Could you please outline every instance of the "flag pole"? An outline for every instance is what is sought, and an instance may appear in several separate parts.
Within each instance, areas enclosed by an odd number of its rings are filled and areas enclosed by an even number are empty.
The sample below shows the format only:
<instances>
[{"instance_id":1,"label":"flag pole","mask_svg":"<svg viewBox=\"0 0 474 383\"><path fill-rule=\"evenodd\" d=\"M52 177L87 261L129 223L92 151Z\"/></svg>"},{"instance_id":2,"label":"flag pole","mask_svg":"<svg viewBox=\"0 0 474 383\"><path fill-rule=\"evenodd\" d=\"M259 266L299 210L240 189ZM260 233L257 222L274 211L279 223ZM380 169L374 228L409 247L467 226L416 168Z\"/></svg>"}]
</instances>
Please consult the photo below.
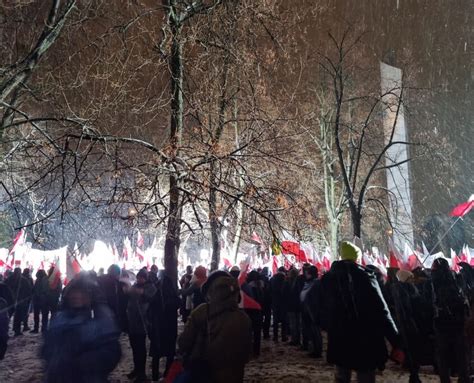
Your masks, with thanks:
<instances>
[{"instance_id":1,"label":"flag pole","mask_svg":"<svg viewBox=\"0 0 474 383\"><path fill-rule=\"evenodd\" d=\"M423 266L426 260L434 251L441 243L442 241L453 228L457 223L458 221L462 220L462 216L459 216L451 225L448 229L441 237L436 243L433 247L431 251L427 254L423 260L422 265Z\"/></svg>"}]
</instances>

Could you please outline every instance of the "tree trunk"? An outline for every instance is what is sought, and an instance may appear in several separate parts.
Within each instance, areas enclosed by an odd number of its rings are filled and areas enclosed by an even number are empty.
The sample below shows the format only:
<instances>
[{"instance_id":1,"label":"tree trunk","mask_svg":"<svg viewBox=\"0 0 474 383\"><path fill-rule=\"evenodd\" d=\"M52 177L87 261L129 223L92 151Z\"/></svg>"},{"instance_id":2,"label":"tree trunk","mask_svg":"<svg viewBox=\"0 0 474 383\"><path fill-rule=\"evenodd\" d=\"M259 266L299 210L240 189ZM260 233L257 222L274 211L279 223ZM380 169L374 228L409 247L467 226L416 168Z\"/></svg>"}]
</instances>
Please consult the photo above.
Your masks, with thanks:
<instances>
[{"instance_id":1,"label":"tree trunk","mask_svg":"<svg viewBox=\"0 0 474 383\"><path fill-rule=\"evenodd\" d=\"M337 259L338 253L339 229L339 220L333 219L335 220L330 220L329 224L330 234L330 241L332 260L334 261Z\"/></svg>"},{"instance_id":2,"label":"tree trunk","mask_svg":"<svg viewBox=\"0 0 474 383\"><path fill-rule=\"evenodd\" d=\"M361 239L361 234L362 216L360 211L356 208L351 207L351 215L353 230L353 235L358 238Z\"/></svg>"},{"instance_id":3,"label":"tree trunk","mask_svg":"<svg viewBox=\"0 0 474 383\"><path fill-rule=\"evenodd\" d=\"M220 226L219 218L217 212L217 192L215 188L216 176L215 162L213 160L210 165L210 181L209 204L209 214L211 234L212 254L211 271L217 270L219 266L221 246L220 244L221 224Z\"/></svg>"},{"instance_id":4,"label":"tree trunk","mask_svg":"<svg viewBox=\"0 0 474 383\"><path fill-rule=\"evenodd\" d=\"M172 40L170 60L171 80L171 110L170 133L170 145L173 159L178 156L180 147L183 127L183 46L181 35L182 27L179 20L174 16L170 16L170 24L172 35ZM182 212L181 196L179 174L172 170L169 177L170 196L167 229L164 251L164 261L165 273L173 282L177 287L177 281L178 277L177 273L178 257L180 245L181 224Z\"/></svg>"}]
</instances>

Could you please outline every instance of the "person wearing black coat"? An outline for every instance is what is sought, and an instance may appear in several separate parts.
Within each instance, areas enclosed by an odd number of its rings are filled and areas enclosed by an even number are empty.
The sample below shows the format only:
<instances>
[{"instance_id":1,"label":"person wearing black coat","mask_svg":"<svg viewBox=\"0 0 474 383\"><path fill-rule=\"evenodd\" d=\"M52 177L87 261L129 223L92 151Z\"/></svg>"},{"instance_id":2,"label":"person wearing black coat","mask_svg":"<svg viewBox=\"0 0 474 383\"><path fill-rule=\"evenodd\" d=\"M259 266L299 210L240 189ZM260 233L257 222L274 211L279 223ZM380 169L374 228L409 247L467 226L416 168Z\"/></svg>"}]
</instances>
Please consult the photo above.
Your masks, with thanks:
<instances>
[{"instance_id":1,"label":"person wearing black coat","mask_svg":"<svg viewBox=\"0 0 474 383\"><path fill-rule=\"evenodd\" d=\"M127 291L128 297L127 314L129 339L132 350L134 367L132 371L126 376L130 379L134 379L135 383L146 382L146 362L147 356L146 339L149 332L149 320L148 311L151 303L156 293L156 286L148 282L148 274L146 270L142 269L137 274L136 279L136 283Z\"/></svg>"},{"instance_id":2,"label":"person wearing black coat","mask_svg":"<svg viewBox=\"0 0 474 383\"><path fill-rule=\"evenodd\" d=\"M454 369L458 375L458 382L462 383L466 383L470 382L469 371L468 340L465 333L465 326L469 312L469 306L468 301L461 288L456 281L456 277L450 269L448 261L443 258L438 258L433 262L432 269L432 302L434 309L434 324L438 372L441 383L449 383L451 373Z\"/></svg>"},{"instance_id":3,"label":"person wearing black coat","mask_svg":"<svg viewBox=\"0 0 474 383\"><path fill-rule=\"evenodd\" d=\"M27 302L28 306L27 311L26 309L25 315L22 322L23 326L23 331L28 331L30 330L28 322L29 318L30 311L32 299L31 300L32 297L31 294ZM33 288L34 282L32 277L31 276L31 271L29 268L25 268L22 273L23 277L27 280L31 291L33 290Z\"/></svg>"},{"instance_id":4,"label":"person wearing black coat","mask_svg":"<svg viewBox=\"0 0 474 383\"><path fill-rule=\"evenodd\" d=\"M321 312L319 318L323 328L328 332L327 363L336 365L336 383L347 383L351 381L351 372L356 370L358 382L370 383L375 382L375 370L384 368L388 355L386 347L385 338L389 340L393 347L398 346L398 331L385 302L374 274L356 263L357 259L361 256L361 249L349 242L342 242L340 246L341 261L337 261L332 264L330 271L321 278Z\"/></svg>"},{"instance_id":5,"label":"person wearing black coat","mask_svg":"<svg viewBox=\"0 0 474 383\"><path fill-rule=\"evenodd\" d=\"M245 292L250 297L253 299L262 307L264 300L264 284L260 277L259 273L255 270L252 270L247 276L246 282L241 286L241 290ZM262 331L262 313L261 309L249 308L244 308L244 310L252 322L252 334L253 340L252 344L253 348L253 354L256 358L260 355Z\"/></svg>"},{"instance_id":6,"label":"person wearing black coat","mask_svg":"<svg viewBox=\"0 0 474 383\"><path fill-rule=\"evenodd\" d=\"M285 268L279 268L278 273L273 276L270 281L272 301L273 327L273 331L274 341L278 343L279 337L279 327L281 323L281 340L285 343L288 339L288 326L287 303L284 292L285 278L286 280L285 272Z\"/></svg>"},{"instance_id":7,"label":"person wearing black coat","mask_svg":"<svg viewBox=\"0 0 474 383\"><path fill-rule=\"evenodd\" d=\"M16 268L13 273L5 282L12 292L14 301L14 305L15 309L14 316L13 328L16 337L22 335L22 330L21 325L27 315L29 309L29 305L32 293L32 287L29 280L22 276L22 272L20 268Z\"/></svg>"},{"instance_id":8,"label":"person wearing black coat","mask_svg":"<svg viewBox=\"0 0 474 383\"><path fill-rule=\"evenodd\" d=\"M127 302L127 296L125 292L126 284L120 281L121 271L120 267L117 265L111 265L108 269L107 274L98 277L98 284L107 304L114 314L121 331L126 332L127 326L127 316L126 312Z\"/></svg>"},{"instance_id":9,"label":"person wearing black coat","mask_svg":"<svg viewBox=\"0 0 474 383\"><path fill-rule=\"evenodd\" d=\"M149 336L150 340L150 355L152 358L152 380L157 381L159 377L159 364L160 358L165 357L166 361L164 375L165 377L174 359L176 351L176 344L178 329L177 323L178 315L178 311L181 301L171 279L167 276L163 274L155 285L156 292L150 304L148 315L150 326Z\"/></svg>"},{"instance_id":10,"label":"person wearing black coat","mask_svg":"<svg viewBox=\"0 0 474 383\"><path fill-rule=\"evenodd\" d=\"M305 280L303 288L301 292L300 297L302 308L303 338L303 345L308 350L308 343L311 343L311 349L310 356L316 358L322 358L323 344L321 330L319 326L318 313L318 309L320 305L320 297L321 291L320 280L318 280L318 269L312 265L311 266L304 268L304 276Z\"/></svg>"},{"instance_id":11,"label":"person wearing black coat","mask_svg":"<svg viewBox=\"0 0 474 383\"><path fill-rule=\"evenodd\" d=\"M39 333L40 317L40 313L42 318L42 322L41 320L42 327L41 329L43 333L47 330L48 320L48 315L47 296L49 287L48 284L48 280L46 272L43 270L38 270L36 274L36 280L33 287L33 296L32 303L33 301L34 321L34 327L32 331L34 333Z\"/></svg>"},{"instance_id":12,"label":"person wearing black coat","mask_svg":"<svg viewBox=\"0 0 474 383\"><path fill-rule=\"evenodd\" d=\"M6 300L0 296L0 360L3 360L7 349L9 334L8 336L9 323L8 304Z\"/></svg>"},{"instance_id":13,"label":"person wearing black coat","mask_svg":"<svg viewBox=\"0 0 474 383\"><path fill-rule=\"evenodd\" d=\"M0 282L0 298L4 299L6 301L7 305L7 309L9 317L13 316L14 310L14 300L12 292L7 284L3 282Z\"/></svg>"},{"instance_id":14,"label":"person wearing black coat","mask_svg":"<svg viewBox=\"0 0 474 383\"><path fill-rule=\"evenodd\" d=\"M301 315L302 317L301 309L300 294L303 288L304 283L303 276L300 276L298 270L293 268L288 271L288 276L284 284L284 293L287 306L288 318L291 338L290 345L299 346L301 342L301 337L302 333L301 326Z\"/></svg>"},{"instance_id":15,"label":"person wearing black coat","mask_svg":"<svg viewBox=\"0 0 474 383\"><path fill-rule=\"evenodd\" d=\"M411 272L404 270L399 270L397 273L398 282L392 284L390 294L392 295L394 304L394 318L400 332L402 348L406 357L404 363L410 373L409 383L421 383L419 376L419 370L423 357L424 345L429 341L423 337L426 323L423 323L423 312L424 306L422 302L422 298L414 284L414 276Z\"/></svg>"},{"instance_id":16,"label":"person wearing black coat","mask_svg":"<svg viewBox=\"0 0 474 383\"><path fill-rule=\"evenodd\" d=\"M270 331L272 311L272 305L271 288L268 273L268 268L264 267L260 274L260 278L263 284L264 291L262 308L263 322L262 326L263 332L263 339L270 339Z\"/></svg>"}]
</instances>

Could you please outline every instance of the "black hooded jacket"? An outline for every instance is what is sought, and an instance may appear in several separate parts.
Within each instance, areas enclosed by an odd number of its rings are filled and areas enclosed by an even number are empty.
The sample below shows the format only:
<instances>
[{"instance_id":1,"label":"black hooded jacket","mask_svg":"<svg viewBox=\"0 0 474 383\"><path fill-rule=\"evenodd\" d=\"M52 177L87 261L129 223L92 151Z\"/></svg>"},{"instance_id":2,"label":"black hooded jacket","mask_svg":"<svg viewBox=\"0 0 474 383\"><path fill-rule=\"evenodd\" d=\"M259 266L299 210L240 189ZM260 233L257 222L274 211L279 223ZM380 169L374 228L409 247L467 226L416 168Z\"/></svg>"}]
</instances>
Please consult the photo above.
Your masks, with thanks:
<instances>
[{"instance_id":1,"label":"black hooded jacket","mask_svg":"<svg viewBox=\"0 0 474 383\"><path fill-rule=\"evenodd\" d=\"M327 357L328 363L355 370L364 370L383 369L388 356L385 341L386 337L393 346L398 344L398 331L383 297L375 275L358 264L348 261L338 261L333 263L329 272L324 275L321 281L320 310L320 316L321 326L328 331L328 346Z\"/></svg>"}]
</instances>

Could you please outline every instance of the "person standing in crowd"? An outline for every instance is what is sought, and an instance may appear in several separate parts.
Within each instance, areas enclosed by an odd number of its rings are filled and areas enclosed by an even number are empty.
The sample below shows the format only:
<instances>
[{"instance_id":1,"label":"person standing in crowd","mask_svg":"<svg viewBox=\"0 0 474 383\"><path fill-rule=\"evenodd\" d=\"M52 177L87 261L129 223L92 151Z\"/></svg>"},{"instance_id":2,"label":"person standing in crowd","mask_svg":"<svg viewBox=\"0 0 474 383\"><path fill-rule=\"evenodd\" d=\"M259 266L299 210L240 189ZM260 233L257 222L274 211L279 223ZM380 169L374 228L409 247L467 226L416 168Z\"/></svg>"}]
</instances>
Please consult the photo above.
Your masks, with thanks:
<instances>
[{"instance_id":1,"label":"person standing in crowd","mask_svg":"<svg viewBox=\"0 0 474 383\"><path fill-rule=\"evenodd\" d=\"M61 308L52 319L40 354L45 361L45 370L44 383L106 383L108 375L112 372L120 360L121 354L119 340L120 332L114 321L113 314L107 305L96 302L94 292L96 288L86 275L72 280L65 289ZM94 310L93 319L90 313Z\"/></svg>"},{"instance_id":2,"label":"person standing in crowd","mask_svg":"<svg viewBox=\"0 0 474 383\"><path fill-rule=\"evenodd\" d=\"M432 269L432 302L434 309L434 324L438 372L441 383L447 383L451 382L450 376L454 368L458 376L458 382L462 383L466 383L470 382L469 371L468 340L465 334L465 325L469 312L468 302L452 271L447 260L443 258L438 258L433 262Z\"/></svg>"},{"instance_id":3,"label":"person standing in crowd","mask_svg":"<svg viewBox=\"0 0 474 383\"><path fill-rule=\"evenodd\" d=\"M7 349L9 336L8 334L9 326L9 312L8 303L5 299L0 296L0 361L3 360Z\"/></svg>"},{"instance_id":4,"label":"person standing in crowd","mask_svg":"<svg viewBox=\"0 0 474 383\"><path fill-rule=\"evenodd\" d=\"M273 338L274 342L279 342L279 327L281 324L281 340L285 343L288 339L287 335L288 331L287 304L284 293L285 277L286 279L284 267L280 267L275 275L271 278L270 282L272 298L273 329Z\"/></svg>"},{"instance_id":5,"label":"person standing in crowd","mask_svg":"<svg viewBox=\"0 0 474 383\"><path fill-rule=\"evenodd\" d=\"M48 271L48 289L46 301L46 307L44 313L42 314L45 318L45 323L47 324L49 314L51 314L51 318L53 317L58 309L59 301L61 295L62 289L61 275L58 269L53 265Z\"/></svg>"},{"instance_id":6,"label":"person standing in crowd","mask_svg":"<svg viewBox=\"0 0 474 383\"><path fill-rule=\"evenodd\" d=\"M263 339L270 339L271 315L272 302L271 299L271 290L269 276L269 272L268 267L264 267L260 274L260 278L263 283L264 291L264 295L262 307L263 323Z\"/></svg>"},{"instance_id":7,"label":"person standing in crowd","mask_svg":"<svg viewBox=\"0 0 474 383\"><path fill-rule=\"evenodd\" d=\"M29 299L27 301L28 307L25 313L25 315L23 321L22 320L23 326L23 332L30 331L30 328L28 323L32 300L30 295ZM28 282L30 290L33 291L33 287L34 283L33 279L31 276L31 271L29 268L25 268L22 273L23 276Z\"/></svg>"},{"instance_id":8,"label":"person standing in crowd","mask_svg":"<svg viewBox=\"0 0 474 383\"><path fill-rule=\"evenodd\" d=\"M34 327L32 333L39 333L40 317L41 313L41 331L44 332L47 330L48 320L48 309L47 300L48 292L49 288L47 275L45 271L41 269L37 271L36 276L36 280L33 287L33 296L32 303L33 301L34 321Z\"/></svg>"},{"instance_id":9,"label":"person standing in crowd","mask_svg":"<svg viewBox=\"0 0 474 383\"><path fill-rule=\"evenodd\" d=\"M303 349L308 350L310 342L311 348L310 356L316 358L321 358L323 349L321 330L318 324L318 308L320 304L320 282L318 279L318 270L315 266L311 265L304 268L304 285L299 297L303 308L302 311L303 335Z\"/></svg>"},{"instance_id":10,"label":"person standing in crowd","mask_svg":"<svg viewBox=\"0 0 474 383\"><path fill-rule=\"evenodd\" d=\"M183 296L180 309L180 313L182 318L182 323L186 323L188 317L192 309L192 296ZM191 284L191 280L193 275L193 269L191 265L187 265L185 274L181 277L180 281L180 289L185 290L189 288Z\"/></svg>"},{"instance_id":11,"label":"person standing in crowd","mask_svg":"<svg viewBox=\"0 0 474 383\"><path fill-rule=\"evenodd\" d=\"M289 344L295 346L299 346L301 342L301 309L300 294L302 290L304 282L300 277L298 269L291 268L288 273L288 277L284 284L284 294L287 304L287 308L291 339Z\"/></svg>"},{"instance_id":12,"label":"person standing in crowd","mask_svg":"<svg viewBox=\"0 0 474 383\"><path fill-rule=\"evenodd\" d=\"M137 274L136 279L136 283L132 286L128 292L128 304L127 308L128 330L130 344L132 349L134 368L127 376L129 379L133 379L137 383L146 381L146 361L147 357L146 338L149 329L147 313L150 304L156 292L156 287L148 281L148 274L145 269L141 269Z\"/></svg>"},{"instance_id":13,"label":"person standing in crowd","mask_svg":"<svg viewBox=\"0 0 474 383\"><path fill-rule=\"evenodd\" d=\"M125 283L120 281L121 271L120 266L113 264L108 268L107 272L108 273L98 277L98 285L105 298L107 304L114 314L118 325L121 331L126 331L127 326L126 309L126 303L127 297L124 291L125 287Z\"/></svg>"},{"instance_id":14,"label":"person standing in crowd","mask_svg":"<svg viewBox=\"0 0 474 383\"><path fill-rule=\"evenodd\" d=\"M245 312L250 319L252 324L253 348L253 355L257 358L260 354L262 331L262 313L261 309L255 308L245 307L245 298L242 303ZM241 287L243 292L244 292L257 303L262 307L264 299L264 285L260 278L258 271L253 270L247 275L246 282Z\"/></svg>"},{"instance_id":15,"label":"person standing in crowd","mask_svg":"<svg viewBox=\"0 0 474 383\"><path fill-rule=\"evenodd\" d=\"M229 272L231 276L238 280L240 275L241 270L240 270L239 266L236 265L232 267Z\"/></svg>"},{"instance_id":16,"label":"person standing in crowd","mask_svg":"<svg viewBox=\"0 0 474 383\"><path fill-rule=\"evenodd\" d=\"M207 278L207 269L203 266L199 266L194 270L194 274L191 280L190 286L187 288L180 291L181 295L183 298L188 296L192 297L192 307L195 308L201 304L205 302L204 296L202 295L201 290L202 285L204 284Z\"/></svg>"},{"instance_id":17,"label":"person standing in crowd","mask_svg":"<svg viewBox=\"0 0 474 383\"><path fill-rule=\"evenodd\" d=\"M20 268L15 268L14 272L5 282L10 289L13 295L14 303L14 314L13 329L16 337L17 336L23 335L21 326L28 312L29 308L29 300L31 299L32 291L32 286L30 286L30 282L23 276Z\"/></svg>"},{"instance_id":18,"label":"person standing in crowd","mask_svg":"<svg viewBox=\"0 0 474 383\"><path fill-rule=\"evenodd\" d=\"M0 281L0 298L4 299L7 303L7 310L9 318L13 315L14 311L14 300L12 292L6 283L2 281L1 283Z\"/></svg>"},{"instance_id":19,"label":"person standing in crowd","mask_svg":"<svg viewBox=\"0 0 474 383\"><path fill-rule=\"evenodd\" d=\"M419 376L419 370L423 352L423 345L426 340L422 338L423 332L423 326L427 324L422 322L422 313L419 311L423 309L420 295L414 284L414 275L410 271L404 270L398 270L397 275L398 283L392 283L390 293L393 298L394 306L394 318L400 332L402 348L406 357L404 363L410 373L409 383L421 383Z\"/></svg>"},{"instance_id":20,"label":"person standing in crowd","mask_svg":"<svg viewBox=\"0 0 474 383\"><path fill-rule=\"evenodd\" d=\"M321 282L321 308L320 319L322 326L328 333L327 363L336 365L335 382L340 383L350 383L352 371L356 371L358 383L370 383L375 382L375 370L384 368L388 355L386 347L385 338L389 340L393 347L398 346L398 331L385 302L374 274L356 263L357 259L361 256L361 249L349 242L342 242L340 246L340 255L342 260L333 262L330 271L323 276Z\"/></svg>"},{"instance_id":21,"label":"person standing in crowd","mask_svg":"<svg viewBox=\"0 0 474 383\"><path fill-rule=\"evenodd\" d=\"M159 270L157 265L155 264L153 264L150 268L150 270L148 274L148 278L150 283L155 284L158 282L158 272Z\"/></svg>"},{"instance_id":22,"label":"person standing in crowd","mask_svg":"<svg viewBox=\"0 0 474 383\"><path fill-rule=\"evenodd\" d=\"M159 363L161 358L166 358L166 362L164 376L166 376L171 365L175 357L178 326L177 327L178 318L177 313L181 302L172 281L164 272L155 284L156 292L151 302L148 313L149 319L151 325L149 334L150 342L150 354L152 357L152 381L158 381L159 377Z\"/></svg>"},{"instance_id":23,"label":"person standing in crowd","mask_svg":"<svg viewBox=\"0 0 474 383\"><path fill-rule=\"evenodd\" d=\"M202 287L207 303L200 306L192 312L178 341L180 353L184 356L185 372L192 382L205 383L243 383L245 365L249 360L251 349L251 322L247 315L237 307L240 294L238 281L225 271L215 271L209 277L207 281Z\"/></svg>"}]
</instances>

